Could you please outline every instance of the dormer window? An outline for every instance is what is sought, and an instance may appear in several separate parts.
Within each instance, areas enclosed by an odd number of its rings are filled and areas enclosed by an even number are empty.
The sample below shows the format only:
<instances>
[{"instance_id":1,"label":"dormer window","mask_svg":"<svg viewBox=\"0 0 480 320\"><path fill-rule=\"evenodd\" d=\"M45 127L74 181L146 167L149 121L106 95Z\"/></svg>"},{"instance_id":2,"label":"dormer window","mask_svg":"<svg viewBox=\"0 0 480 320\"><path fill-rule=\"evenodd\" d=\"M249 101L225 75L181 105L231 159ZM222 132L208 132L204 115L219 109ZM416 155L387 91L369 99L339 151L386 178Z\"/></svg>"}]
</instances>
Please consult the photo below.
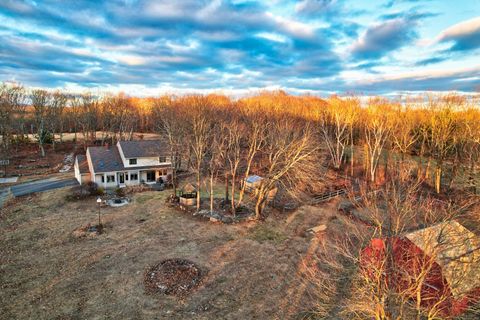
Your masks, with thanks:
<instances>
[{"instance_id":1,"label":"dormer window","mask_svg":"<svg viewBox=\"0 0 480 320\"><path fill-rule=\"evenodd\" d=\"M137 159L136 158L133 158L129 159L129 164L132 165L136 165L137 163Z\"/></svg>"},{"instance_id":2,"label":"dormer window","mask_svg":"<svg viewBox=\"0 0 480 320\"><path fill-rule=\"evenodd\" d=\"M160 156L159 158L159 162L162 163L168 162L167 161L165 156Z\"/></svg>"}]
</instances>

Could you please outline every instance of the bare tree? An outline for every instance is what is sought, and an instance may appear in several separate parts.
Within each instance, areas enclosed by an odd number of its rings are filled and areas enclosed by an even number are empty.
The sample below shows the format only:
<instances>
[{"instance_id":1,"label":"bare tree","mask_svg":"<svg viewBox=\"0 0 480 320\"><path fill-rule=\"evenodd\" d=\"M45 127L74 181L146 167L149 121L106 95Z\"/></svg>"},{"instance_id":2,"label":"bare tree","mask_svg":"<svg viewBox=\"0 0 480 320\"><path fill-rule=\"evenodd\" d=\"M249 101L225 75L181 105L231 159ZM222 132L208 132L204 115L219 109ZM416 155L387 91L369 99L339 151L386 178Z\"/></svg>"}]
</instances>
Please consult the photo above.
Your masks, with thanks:
<instances>
[{"instance_id":1,"label":"bare tree","mask_svg":"<svg viewBox=\"0 0 480 320\"><path fill-rule=\"evenodd\" d=\"M177 191L177 171L181 162L181 158L183 146L186 137L185 118L182 107L172 103L171 99L167 97L161 97L163 98L156 99L154 103L153 116L156 121L155 122L156 131L167 137L169 143L170 155L172 166L172 177L171 181L173 188L173 193L176 197Z\"/></svg>"},{"instance_id":2,"label":"bare tree","mask_svg":"<svg viewBox=\"0 0 480 320\"><path fill-rule=\"evenodd\" d=\"M415 144L419 138L419 133L416 129L418 125L415 113L412 112L408 106L404 107L398 105L392 116L393 117L392 132L391 136L394 148L400 152L402 162L405 158L405 155L408 155Z\"/></svg>"},{"instance_id":3,"label":"bare tree","mask_svg":"<svg viewBox=\"0 0 480 320\"><path fill-rule=\"evenodd\" d=\"M315 157L318 147L312 143L314 135L310 125L305 123L300 124L286 118L283 119L276 120L271 124L266 140L265 146L262 151L265 159L265 166L262 171L266 173L257 192L257 197L255 207L255 215L257 219L263 218L263 211L266 205L272 190L277 187L278 183L288 183L280 180L291 178L290 174L295 171L301 172L304 167L314 163L318 166L318 161Z\"/></svg>"},{"instance_id":4,"label":"bare tree","mask_svg":"<svg viewBox=\"0 0 480 320\"><path fill-rule=\"evenodd\" d=\"M390 133L389 119L386 113L384 101L372 101L367 112L368 117L365 124L364 133L366 145L366 162L368 166L368 175L371 182L375 183L376 174L382 152L387 141Z\"/></svg>"},{"instance_id":5,"label":"bare tree","mask_svg":"<svg viewBox=\"0 0 480 320\"><path fill-rule=\"evenodd\" d=\"M96 134L98 115L98 100L88 93L86 93L72 100L72 104L77 111L78 123L83 135L83 140L84 149L86 150L88 144L93 142L96 138Z\"/></svg>"},{"instance_id":6,"label":"bare tree","mask_svg":"<svg viewBox=\"0 0 480 320\"><path fill-rule=\"evenodd\" d=\"M223 153L226 149L224 145L227 140L223 138L221 130L218 126L213 126L209 133L210 135L208 149L208 163L209 179L209 183L210 191L209 189L210 203L210 212L214 212L214 187L216 180L217 175L219 170L224 163L223 158Z\"/></svg>"},{"instance_id":7,"label":"bare tree","mask_svg":"<svg viewBox=\"0 0 480 320\"><path fill-rule=\"evenodd\" d=\"M477 171L477 164L480 158L480 114L470 109L466 114L465 128L464 132L467 141L464 146L463 152L465 164L468 168L468 179L469 187L472 188L474 193L477 193L477 181L476 177Z\"/></svg>"},{"instance_id":8,"label":"bare tree","mask_svg":"<svg viewBox=\"0 0 480 320\"><path fill-rule=\"evenodd\" d=\"M318 298L318 314L325 318L389 319L437 319L443 317L445 302L451 297L448 291L436 291L434 301L431 296L431 277L438 275L437 265L434 260L441 252L429 249L428 254L421 254L416 251L408 251L403 236L408 232L446 221L450 221L458 210L446 205L438 206L435 200L421 193L418 184L411 173L397 171L391 174L396 178L390 180L380 189L373 192L366 187L361 194L361 202L356 202L356 214L350 215L357 218L361 216L366 225L350 218L342 218L342 235L329 235L318 253L316 263L305 263L307 279L316 286L315 293ZM352 194L351 199L358 199L357 194ZM459 244L451 243L454 247Z\"/></svg>"},{"instance_id":9,"label":"bare tree","mask_svg":"<svg viewBox=\"0 0 480 320\"><path fill-rule=\"evenodd\" d=\"M231 210L233 215L235 215L236 208L235 197L236 185L237 179L237 175L241 159L241 146L242 138L244 134L242 126L238 118L232 117L227 121L226 120L222 127L222 132L225 136L226 141L225 146L225 158L227 161L230 176L231 180Z\"/></svg>"},{"instance_id":10,"label":"bare tree","mask_svg":"<svg viewBox=\"0 0 480 320\"><path fill-rule=\"evenodd\" d=\"M51 102L48 106L47 111L48 129L50 133L51 131L52 137L52 147L55 151L55 132L60 132L60 141L63 134L63 126L64 110L67 103L67 96L59 91L55 91L51 96Z\"/></svg>"},{"instance_id":11,"label":"bare tree","mask_svg":"<svg viewBox=\"0 0 480 320\"><path fill-rule=\"evenodd\" d=\"M329 106L325 109L321 109L319 117L321 134L330 156L333 167L339 169L343 161L346 146L351 135L349 128L355 115L354 111L351 107L349 101L345 101L337 97L332 97L329 101Z\"/></svg>"},{"instance_id":12,"label":"bare tree","mask_svg":"<svg viewBox=\"0 0 480 320\"><path fill-rule=\"evenodd\" d=\"M196 103L191 107L190 126L190 141L191 147L194 157L194 166L196 174L197 186L197 211L200 211L201 191L201 180L202 170L204 163L204 159L207 148L210 128L210 116L208 112L207 106L202 98L198 97L194 102Z\"/></svg>"},{"instance_id":13,"label":"bare tree","mask_svg":"<svg viewBox=\"0 0 480 320\"><path fill-rule=\"evenodd\" d=\"M239 196L238 205L241 205L244 197L246 184L243 182L249 177L253 162L259 151L261 151L265 143L265 138L267 133L269 129L269 124L266 120L261 114L257 113L250 113L246 116L247 126L247 130L246 137L247 141L248 149L246 156L246 164Z\"/></svg>"},{"instance_id":14,"label":"bare tree","mask_svg":"<svg viewBox=\"0 0 480 320\"><path fill-rule=\"evenodd\" d=\"M23 109L24 97L24 91L23 87L16 85L8 85L4 83L0 85L0 134L2 138L2 148L5 153L10 147L16 122L21 118Z\"/></svg>"},{"instance_id":15,"label":"bare tree","mask_svg":"<svg viewBox=\"0 0 480 320\"><path fill-rule=\"evenodd\" d=\"M455 129L457 128L454 111L452 109L452 104L459 102L455 97L441 97L439 101L431 97L429 101L431 108L435 109L433 115L430 119L430 130L431 134L430 139L430 149L436 161L435 174L435 189L438 194L441 190L441 180L444 166L444 162L447 158L450 152L455 145L452 140L455 133Z\"/></svg>"},{"instance_id":16,"label":"bare tree","mask_svg":"<svg viewBox=\"0 0 480 320\"><path fill-rule=\"evenodd\" d=\"M34 116L36 128L37 135L37 139L41 152L41 156L45 158L45 151L44 144L50 133L47 128L48 115L51 102L50 100L51 98L50 94L44 90L34 90L31 94L32 104L34 111Z\"/></svg>"}]
</instances>

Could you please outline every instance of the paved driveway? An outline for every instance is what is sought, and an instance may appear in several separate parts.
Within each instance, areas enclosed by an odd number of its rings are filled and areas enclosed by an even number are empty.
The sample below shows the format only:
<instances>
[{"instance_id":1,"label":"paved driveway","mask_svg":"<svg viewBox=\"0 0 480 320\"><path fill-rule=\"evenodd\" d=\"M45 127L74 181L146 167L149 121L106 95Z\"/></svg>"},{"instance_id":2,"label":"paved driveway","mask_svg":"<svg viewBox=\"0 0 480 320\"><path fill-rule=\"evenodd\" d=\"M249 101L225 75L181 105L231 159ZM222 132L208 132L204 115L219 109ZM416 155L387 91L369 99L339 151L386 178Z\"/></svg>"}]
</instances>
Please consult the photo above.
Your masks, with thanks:
<instances>
[{"instance_id":1,"label":"paved driveway","mask_svg":"<svg viewBox=\"0 0 480 320\"><path fill-rule=\"evenodd\" d=\"M13 196L17 197L34 193L41 192L64 187L78 185L78 181L74 178L68 179L60 179L50 178L52 179L47 179L30 182L24 183L9 187Z\"/></svg>"}]
</instances>

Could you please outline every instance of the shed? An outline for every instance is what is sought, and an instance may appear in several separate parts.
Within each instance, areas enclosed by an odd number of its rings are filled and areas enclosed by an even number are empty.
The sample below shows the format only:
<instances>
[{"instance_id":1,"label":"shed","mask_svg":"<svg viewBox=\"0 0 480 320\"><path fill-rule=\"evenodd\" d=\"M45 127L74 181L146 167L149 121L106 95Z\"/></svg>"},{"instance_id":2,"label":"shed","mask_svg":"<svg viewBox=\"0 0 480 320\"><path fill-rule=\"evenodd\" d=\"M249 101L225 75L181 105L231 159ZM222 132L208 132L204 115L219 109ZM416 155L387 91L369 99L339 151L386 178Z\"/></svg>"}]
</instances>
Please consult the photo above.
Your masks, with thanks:
<instances>
[{"instance_id":1,"label":"shed","mask_svg":"<svg viewBox=\"0 0 480 320\"><path fill-rule=\"evenodd\" d=\"M257 175L252 175L248 177L244 180L245 186L245 191L253 193L256 197L258 194L258 192L262 182L264 178ZM268 201L272 201L275 197L278 191L277 187L272 187L269 191L267 195L267 199Z\"/></svg>"},{"instance_id":2,"label":"shed","mask_svg":"<svg viewBox=\"0 0 480 320\"><path fill-rule=\"evenodd\" d=\"M245 184L245 189L250 192L256 189L261 186L261 180L262 182L263 178L257 175L252 175L248 177L247 177L244 182Z\"/></svg>"},{"instance_id":3,"label":"shed","mask_svg":"<svg viewBox=\"0 0 480 320\"><path fill-rule=\"evenodd\" d=\"M386 241L390 241L396 267L392 273L387 276L389 285L403 292L415 277L419 275L422 270L428 270L421 289L423 307L428 308L438 303L441 311L445 316L454 316L462 314L470 305L480 301L480 243L480 239L456 221L449 221L409 233L404 236L387 239L373 239L369 245L361 252L361 263L367 272L385 258Z\"/></svg>"}]
</instances>

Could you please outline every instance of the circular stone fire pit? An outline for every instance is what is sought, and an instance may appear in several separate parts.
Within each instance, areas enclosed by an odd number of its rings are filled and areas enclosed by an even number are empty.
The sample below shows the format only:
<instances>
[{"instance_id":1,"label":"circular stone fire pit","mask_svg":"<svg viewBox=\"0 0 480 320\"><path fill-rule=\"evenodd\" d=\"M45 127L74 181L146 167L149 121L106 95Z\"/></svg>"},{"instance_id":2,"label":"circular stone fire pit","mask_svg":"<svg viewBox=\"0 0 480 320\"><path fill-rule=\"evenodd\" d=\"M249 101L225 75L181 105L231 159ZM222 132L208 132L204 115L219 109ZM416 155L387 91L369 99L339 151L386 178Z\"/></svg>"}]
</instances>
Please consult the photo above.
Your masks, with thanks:
<instances>
[{"instance_id":1,"label":"circular stone fire pit","mask_svg":"<svg viewBox=\"0 0 480 320\"><path fill-rule=\"evenodd\" d=\"M199 267L194 263L190 261L182 259L167 259L147 269L144 274L144 283L146 292L151 294L156 293L179 296L180 297L184 296L199 285L203 277L203 274Z\"/></svg>"},{"instance_id":2,"label":"circular stone fire pit","mask_svg":"<svg viewBox=\"0 0 480 320\"><path fill-rule=\"evenodd\" d=\"M111 207L120 207L129 204L130 200L130 199L125 197L123 198L118 198L110 199L106 201L106 204Z\"/></svg>"}]
</instances>

